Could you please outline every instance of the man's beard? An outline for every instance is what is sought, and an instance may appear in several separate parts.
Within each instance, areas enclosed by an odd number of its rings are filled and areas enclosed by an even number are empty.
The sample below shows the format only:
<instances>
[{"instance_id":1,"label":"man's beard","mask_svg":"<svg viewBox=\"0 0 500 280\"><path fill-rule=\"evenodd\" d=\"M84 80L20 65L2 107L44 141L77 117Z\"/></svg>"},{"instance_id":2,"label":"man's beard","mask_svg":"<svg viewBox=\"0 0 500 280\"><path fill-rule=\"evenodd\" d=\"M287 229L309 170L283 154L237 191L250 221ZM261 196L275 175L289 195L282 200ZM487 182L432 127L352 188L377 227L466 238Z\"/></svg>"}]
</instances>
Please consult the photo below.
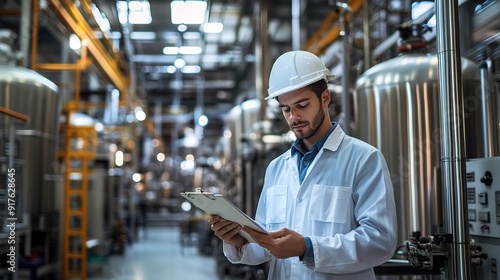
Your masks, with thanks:
<instances>
[{"instance_id":1,"label":"man's beard","mask_svg":"<svg viewBox=\"0 0 500 280\"><path fill-rule=\"evenodd\" d=\"M320 108L318 112L314 118L313 121L312 125L309 125L309 122L295 122L289 125L291 130L294 132L295 136L299 139L308 139L312 137L318 130L318 129L324 120L325 114L325 113L320 106ZM296 125L300 125L302 124L306 124L308 125L304 128L310 130L308 132L304 132L304 129L302 129L298 131L292 128L292 127Z\"/></svg>"}]
</instances>

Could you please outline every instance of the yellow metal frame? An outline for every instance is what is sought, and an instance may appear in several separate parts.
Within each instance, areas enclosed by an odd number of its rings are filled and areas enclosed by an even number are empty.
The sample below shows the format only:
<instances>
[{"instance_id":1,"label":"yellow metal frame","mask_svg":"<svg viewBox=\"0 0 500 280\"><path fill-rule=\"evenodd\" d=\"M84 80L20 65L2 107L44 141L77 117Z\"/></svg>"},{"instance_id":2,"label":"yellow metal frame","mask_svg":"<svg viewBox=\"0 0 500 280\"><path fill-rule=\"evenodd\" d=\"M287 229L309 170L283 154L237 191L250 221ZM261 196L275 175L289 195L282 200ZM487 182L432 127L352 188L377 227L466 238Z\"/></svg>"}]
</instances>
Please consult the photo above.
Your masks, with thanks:
<instances>
[{"instance_id":1,"label":"yellow metal frame","mask_svg":"<svg viewBox=\"0 0 500 280\"><path fill-rule=\"evenodd\" d=\"M318 55L324 53L325 49L333 43L340 35L340 28L336 25L331 26L338 18L338 14L336 11L332 10L328 15L319 28L308 40L305 45L305 49L314 53ZM363 4L363 0L352 0L347 3L351 8L353 14L356 14L361 8Z\"/></svg>"},{"instance_id":2,"label":"yellow metal frame","mask_svg":"<svg viewBox=\"0 0 500 280\"><path fill-rule=\"evenodd\" d=\"M80 101L81 81L81 74L92 65L96 66L99 71L120 91L120 106L128 105L129 77L128 69L123 65L124 57L119 53L115 52L108 40L101 41L94 38L94 31L86 21L79 9L69 0L48 0L49 8L63 24L67 27L69 32L76 34L82 42L80 57L75 63L66 64L62 63L38 63L37 58L38 36L39 0L32 0L32 25L31 66L32 70L63 71L75 71L74 94L72 100L63 105L67 123L61 126L61 132L64 136L63 148L57 155L64 163L64 190L62 267L63 279L87 279L87 251L86 247L88 219L87 215L88 205L88 178L92 171L89 167L89 163L96 155L97 135L94 126L71 126L71 119L74 111L95 106L97 104ZM88 0L84 0L84 12L88 12ZM76 173L80 180L71 180ZM78 168L71 165L75 162L79 163Z\"/></svg>"}]
</instances>

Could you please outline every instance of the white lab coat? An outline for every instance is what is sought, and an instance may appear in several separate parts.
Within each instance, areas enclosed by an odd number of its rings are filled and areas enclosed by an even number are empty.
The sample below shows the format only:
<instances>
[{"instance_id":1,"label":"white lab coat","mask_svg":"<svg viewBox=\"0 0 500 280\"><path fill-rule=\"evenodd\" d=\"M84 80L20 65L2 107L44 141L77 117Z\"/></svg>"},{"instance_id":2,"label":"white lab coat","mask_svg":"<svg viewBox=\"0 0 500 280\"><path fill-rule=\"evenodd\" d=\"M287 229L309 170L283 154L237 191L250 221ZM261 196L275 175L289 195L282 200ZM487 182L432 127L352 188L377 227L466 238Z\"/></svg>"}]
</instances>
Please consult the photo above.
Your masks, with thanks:
<instances>
[{"instance_id":1,"label":"white lab coat","mask_svg":"<svg viewBox=\"0 0 500 280\"><path fill-rule=\"evenodd\" d=\"M311 238L314 252L314 264L306 265L296 257L277 259L256 243L245 244L241 258L233 245L224 244L224 253L232 263L257 264L270 261L269 279L297 280L334 279L376 279L372 268L385 262L393 256L397 241L397 222L392 183L383 155L373 147L355 138L346 135L338 124L329 137L309 168L302 184L300 184L296 157L292 157L289 150L271 162L267 168L265 180L256 213L256 221L270 232L285 227Z\"/></svg>"}]
</instances>

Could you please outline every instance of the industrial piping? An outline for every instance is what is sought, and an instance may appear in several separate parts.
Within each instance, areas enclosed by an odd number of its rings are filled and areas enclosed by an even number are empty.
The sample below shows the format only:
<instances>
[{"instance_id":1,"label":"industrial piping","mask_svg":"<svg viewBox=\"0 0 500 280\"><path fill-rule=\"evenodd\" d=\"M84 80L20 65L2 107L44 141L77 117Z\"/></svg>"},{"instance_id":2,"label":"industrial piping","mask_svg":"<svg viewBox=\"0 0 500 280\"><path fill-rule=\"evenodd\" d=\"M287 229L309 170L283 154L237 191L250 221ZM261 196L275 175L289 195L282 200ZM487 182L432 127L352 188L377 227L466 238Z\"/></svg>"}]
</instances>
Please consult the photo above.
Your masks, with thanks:
<instances>
[{"instance_id":1,"label":"industrial piping","mask_svg":"<svg viewBox=\"0 0 500 280\"><path fill-rule=\"evenodd\" d=\"M471 279L468 224L465 176L465 140L462 79L461 66L461 58L459 49L458 24L458 5L457 0L436 0L437 49L439 78L439 88L441 95L440 105L441 115L442 178L443 184L444 210L444 232L453 235L447 246L448 256L445 263L445 272L448 279Z\"/></svg>"}]
</instances>

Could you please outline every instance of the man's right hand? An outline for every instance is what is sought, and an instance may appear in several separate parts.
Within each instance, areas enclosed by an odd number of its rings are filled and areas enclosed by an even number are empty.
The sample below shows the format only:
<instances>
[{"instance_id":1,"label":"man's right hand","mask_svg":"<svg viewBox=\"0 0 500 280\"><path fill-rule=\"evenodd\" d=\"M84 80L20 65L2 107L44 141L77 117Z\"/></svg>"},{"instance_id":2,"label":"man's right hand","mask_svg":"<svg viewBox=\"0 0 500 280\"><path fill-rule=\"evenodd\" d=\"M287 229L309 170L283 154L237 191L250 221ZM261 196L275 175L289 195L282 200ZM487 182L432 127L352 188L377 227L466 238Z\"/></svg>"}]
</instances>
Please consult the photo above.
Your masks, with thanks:
<instances>
[{"instance_id":1,"label":"man's right hand","mask_svg":"<svg viewBox=\"0 0 500 280\"><path fill-rule=\"evenodd\" d=\"M245 238L238 234L242 227L238 224L228 220L226 220L217 215L211 215L207 221L211 224L211 228L215 235L225 242L233 245L237 247L241 247L248 242Z\"/></svg>"}]
</instances>

